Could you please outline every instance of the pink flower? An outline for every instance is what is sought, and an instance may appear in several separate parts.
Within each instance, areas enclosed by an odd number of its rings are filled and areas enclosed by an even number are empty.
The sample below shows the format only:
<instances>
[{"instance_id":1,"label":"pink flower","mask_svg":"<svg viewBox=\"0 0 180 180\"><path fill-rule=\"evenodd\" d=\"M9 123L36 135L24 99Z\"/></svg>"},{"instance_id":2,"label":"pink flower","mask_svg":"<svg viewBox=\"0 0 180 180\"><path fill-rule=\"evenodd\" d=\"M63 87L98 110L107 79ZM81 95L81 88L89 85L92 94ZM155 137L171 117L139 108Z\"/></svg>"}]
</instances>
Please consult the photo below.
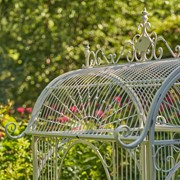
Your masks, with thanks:
<instances>
[{"instance_id":1,"label":"pink flower","mask_svg":"<svg viewBox=\"0 0 180 180\"><path fill-rule=\"evenodd\" d=\"M74 127L71 129L72 131L81 130L81 126L76 126L78 127Z\"/></svg>"},{"instance_id":2,"label":"pink flower","mask_svg":"<svg viewBox=\"0 0 180 180\"><path fill-rule=\"evenodd\" d=\"M104 114L105 113L101 110L96 110L95 113L96 116L102 118L103 118Z\"/></svg>"},{"instance_id":3,"label":"pink flower","mask_svg":"<svg viewBox=\"0 0 180 180\"><path fill-rule=\"evenodd\" d=\"M78 111L77 107L75 106L71 106L70 109L73 113L77 113Z\"/></svg>"},{"instance_id":4,"label":"pink flower","mask_svg":"<svg viewBox=\"0 0 180 180\"><path fill-rule=\"evenodd\" d=\"M27 111L25 112L32 113L32 108L30 107L25 109Z\"/></svg>"},{"instance_id":5,"label":"pink flower","mask_svg":"<svg viewBox=\"0 0 180 180\"><path fill-rule=\"evenodd\" d=\"M121 99L121 97L120 96L116 96L115 95L114 100L116 103L120 103Z\"/></svg>"},{"instance_id":6,"label":"pink flower","mask_svg":"<svg viewBox=\"0 0 180 180\"><path fill-rule=\"evenodd\" d=\"M163 111L165 107L165 106L164 102L163 102L160 107L160 111Z\"/></svg>"},{"instance_id":7,"label":"pink flower","mask_svg":"<svg viewBox=\"0 0 180 180\"><path fill-rule=\"evenodd\" d=\"M22 107L18 107L20 108L17 108L17 112L22 113L20 114L24 114L25 110L26 109Z\"/></svg>"},{"instance_id":8,"label":"pink flower","mask_svg":"<svg viewBox=\"0 0 180 180\"><path fill-rule=\"evenodd\" d=\"M169 103L169 104L173 104L173 99L170 97L165 97L165 101Z\"/></svg>"},{"instance_id":9,"label":"pink flower","mask_svg":"<svg viewBox=\"0 0 180 180\"><path fill-rule=\"evenodd\" d=\"M62 123L68 122L69 121L69 117L65 116L61 117L58 117L56 120Z\"/></svg>"}]
</instances>

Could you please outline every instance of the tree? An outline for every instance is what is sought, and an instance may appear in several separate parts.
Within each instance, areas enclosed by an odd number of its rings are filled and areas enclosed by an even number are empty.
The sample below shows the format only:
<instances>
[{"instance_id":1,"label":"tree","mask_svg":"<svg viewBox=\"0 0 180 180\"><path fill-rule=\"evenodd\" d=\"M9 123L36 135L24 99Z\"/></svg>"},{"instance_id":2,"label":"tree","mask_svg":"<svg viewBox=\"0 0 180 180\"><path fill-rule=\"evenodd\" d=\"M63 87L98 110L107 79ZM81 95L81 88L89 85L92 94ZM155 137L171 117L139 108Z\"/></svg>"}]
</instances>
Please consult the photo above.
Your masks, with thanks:
<instances>
[{"instance_id":1,"label":"tree","mask_svg":"<svg viewBox=\"0 0 180 180\"><path fill-rule=\"evenodd\" d=\"M80 68L84 62L83 46L85 42L89 42L93 50L100 46L107 52L118 52L126 40L133 37L138 31L137 26L141 21L141 12L145 6L148 7L149 15L149 20L152 25L152 29L165 36L173 48L178 42L178 38L180 19L179 5L178 0L156 1L133 1L129 0L123 1L119 0L115 1L111 0L107 1L98 0L94 1L82 0L54 0L38 1L32 0L28 1L24 1L13 0L15 1L0 0L1 13L0 14L0 39L1 43L0 50L0 69L1 73L0 82L0 101L6 103L7 99L11 99L18 105L32 106L40 93L49 82L57 76L65 72L75 69ZM170 55L165 51L167 57Z\"/></svg>"}]
</instances>

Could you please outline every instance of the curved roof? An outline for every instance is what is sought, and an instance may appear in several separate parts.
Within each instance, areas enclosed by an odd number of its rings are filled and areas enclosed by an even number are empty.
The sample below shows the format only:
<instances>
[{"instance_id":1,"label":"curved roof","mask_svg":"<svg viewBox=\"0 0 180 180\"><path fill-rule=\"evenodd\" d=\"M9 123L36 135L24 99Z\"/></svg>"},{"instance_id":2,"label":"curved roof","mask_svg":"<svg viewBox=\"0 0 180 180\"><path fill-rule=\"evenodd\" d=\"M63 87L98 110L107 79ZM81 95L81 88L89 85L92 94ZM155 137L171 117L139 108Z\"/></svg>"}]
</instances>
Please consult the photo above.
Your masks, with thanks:
<instances>
[{"instance_id":1,"label":"curved roof","mask_svg":"<svg viewBox=\"0 0 180 180\"><path fill-rule=\"evenodd\" d=\"M145 125L152 101L163 82L170 74L180 66L180 59L169 59L167 60L146 62L144 63L132 63L121 65L117 65L95 68L83 69L64 74L58 77L49 84L43 91L37 101L33 111L32 117L29 123L26 133L35 134L59 134L59 136L79 136L84 135L94 137L91 135L105 136L103 135L112 136L114 129L121 125L127 125L131 130L131 136L139 135Z\"/></svg>"}]
</instances>

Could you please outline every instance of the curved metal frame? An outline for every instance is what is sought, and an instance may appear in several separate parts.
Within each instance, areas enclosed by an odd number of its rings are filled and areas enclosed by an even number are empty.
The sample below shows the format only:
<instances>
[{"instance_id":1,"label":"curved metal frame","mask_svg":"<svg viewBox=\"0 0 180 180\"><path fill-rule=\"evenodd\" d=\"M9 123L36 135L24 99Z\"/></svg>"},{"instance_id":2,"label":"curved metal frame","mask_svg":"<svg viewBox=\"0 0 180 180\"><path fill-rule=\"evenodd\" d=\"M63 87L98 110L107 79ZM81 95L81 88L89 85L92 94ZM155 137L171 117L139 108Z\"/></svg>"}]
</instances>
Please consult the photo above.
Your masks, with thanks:
<instances>
[{"instance_id":1,"label":"curved metal frame","mask_svg":"<svg viewBox=\"0 0 180 180\"><path fill-rule=\"evenodd\" d=\"M102 164L106 174L108 180L111 180L111 178L108 170L107 167L108 166L104 160L101 154L98 150L98 148L91 143L85 140L79 140L81 139L77 140L71 144L68 148L64 153L60 164L60 169L62 169L62 166L65 158L71 148L75 145L80 143L81 144L85 144L93 149L96 154L99 158Z\"/></svg>"},{"instance_id":2,"label":"curved metal frame","mask_svg":"<svg viewBox=\"0 0 180 180\"><path fill-rule=\"evenodd\" d=\"M178 163L177 163L174 167L169 173L165 180L170 180L170 179L176 172L180 167L180 162Z\"/></svg>"},{"instance_id":3,"label":"curved metal frame","mask_svg":"<svg viewBox=\"0 0 180 180\"><path fill-rule=\"evenodd\" d=\"M180 67L176 69L166 78L166 79L163 83L152 103L149 115L148 120L150 124L148 125L151 125L149 130L150 132L150 140L152 151L153 154L155 154L154 149L154 137L155 129L156 117L158 116L158 112L161 104L165 96L168 91L180 77ZM154 163L155 165L155 159L153 158L152 166L153 172L152 171L153 177L154 180L155 178L155 168ZM172 141L168 143L171 144L172 144ZM175 141L173 142L177 143L177 141ZM179 143L180 145L180 140ZM153 155L151 156L154 157Z\"/></svg>"},{"instance_id":4,"label":"curved metal frame","mask_svg":"<svg viewBox=\"0 0 180 180\"><path fill-rule=\"evenodd\" d=\"M34 106L30 121L29 121L28 125L24 131L20 134L17 136L12 136L9 132L8 127L13 126L13 130L12 128L11 133L15 132L15 131L17 127L15 123L13 122L8 123L5 127L5 131L8 137L14 139L22 138L27 132L31 127L35 119L35 118L39 112L39 110L44 102L43 100L52 92L46 89L56 84L56 83L60 81L58 80L62 80L62 81L67 79L68 77L72 75L77 74L78 71L81 71L79 70L75 70L77 71L69 72L68 72L64 74L59 76L49 83L41 93L37 100L36 101L35 105Z\"/></svg>"}]
</instances>

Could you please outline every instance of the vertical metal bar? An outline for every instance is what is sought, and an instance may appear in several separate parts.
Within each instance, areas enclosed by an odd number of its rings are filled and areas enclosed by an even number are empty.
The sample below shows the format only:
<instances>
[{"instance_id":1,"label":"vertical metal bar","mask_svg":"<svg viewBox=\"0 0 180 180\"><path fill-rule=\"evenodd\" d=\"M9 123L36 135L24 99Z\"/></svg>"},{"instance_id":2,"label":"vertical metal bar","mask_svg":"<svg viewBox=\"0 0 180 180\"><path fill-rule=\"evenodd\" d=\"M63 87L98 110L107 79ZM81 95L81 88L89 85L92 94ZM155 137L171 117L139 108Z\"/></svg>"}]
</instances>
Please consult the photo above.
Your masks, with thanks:
<instances>
[{"instance_id":1,"label":"vertical metal bar","mask_svg":"<svg viewBox=\"0 0 180 180\"><path fill-rule=\"evenodd\" d=\"M164 153L164 158L162 159L166 159L167 156L166 155L167 151L166 153L166 145L164 148L164 152L163 155ZM167 139L166 138L166 132L163 133L164 137L163 135L163 140ZM168 161L165 161L165 165L165 169L167 169L168 163L166 163ZM166 176L166 173L163 174ZM168 145L167 148L168 150ZM169 156L169 153L168 154Z\"/></svg>"},{"instance_id":2,"label":"vertical metal bar","mask_svg":"<svg viewBox=\"0 0 180 180\"><path fill-rule=\"evenodd\" d=\"M49 179L49 157L47 160L48 163L47 164L47 176ZM47 146L46 149L45 154L47 150L48 152L48 145L45 146ZM46 140L45 143L47 144ZM46 157L46 154L45 155Z\"/></svg>"},{"instance_id":3,"label":"vertical metal bar","mask_svg":"<svg viewBox=\"0 0 180 180\"><path fill-rule=\"evenodd\" d=\"M128 166L127 161L128 163L128 152L126 151L125 150L126 154L126 164L125 162L126 166L126 180L128 180Z\"/></svg>"},{"instance_id":4,"label":"vertical metal bar","mask_svg":"<svg viewBox=\"0 0 180 180\"><path fill-rule=\"evenodd\" d=\"M56 136L55 143L55 179L58 180L59 179L58 176L58 139Z\"/></svg>"},{"instance_id":5,"label":"vertical metal bar","mask_svg":"<svg viewBox=\"0 0 180 180\"><path fill-rule=\"evenodd\" d=\"M37 153L37 145L38 141L37 143L38 138L34 136L32 136L32 140L33 148L32 147L33 155L33 180L37 180L38 178L38 163L37 160L38 162Z\"/></svg>"},{"instance_id":6,"label":"vertical metal bar","mask_svg":"<svg viewBox=\"0 0 180 180\"><path fill-rule=\"evenodd\" d=\"M39 137L38 145L38 149L39 157L38 156L39 160L39 165L38 163L39 167L39 171L38 169L39 173L38 174L39 180L41 178L42 180L43 176L43 167L41 167L43 162L43 154L44 156L43 151L43 147L42 149L43 145L42 147L43 138Z\"/></svg>"},{"instance_id":7,"label":"vertical metal bar","mask_svg":"<svg viewBox=\"0 0 180 180\"><path fill-rule=\"evenodd\" d=\"M134 165L135 173L134 171L135 179L136 180L137 178L137 155L136 150L135 148L135 152L134 156L135 154L134 159Z\"/></svg>"},{"instance_id":8,"label":"vertical metal bar","mask_svg":"<svg viewBox=\"0 0 180 180\"><path fill-rule=\"evenodd\" d=\"M146 154L145 158L147 159L146 164L146 172L145 172L147 175L146 179L149 180L153 180L153 171L152 166L153 168L152 155L152 145L150 141L148 141L148 143L146 145Z\"/></svg>"},{"instance_id":9,"label":"vertical metal bar","mask_svg":"<svg viewBox=\"0 0 180 180\"><path fill-rule=\"evenodd\" d=\"M52 180L53 170L53 154L55 153L52 153L50 157L49 155L50 161L50 168L51 166L50 171L51 180ZM48 151L47 152L47 156L49 151L50 152L52 149L53 151L53 141L52 143L53 139L54 138L50 138L49 137L48 142L50 142L50 145Z\"/></svg>"},{"instance_id":10,"label":"vertical metal bar","mask_svg":"<svg viewBox=\"0 0 180 180\"><path fill-rule=\"evenodd\" d=\"M112 153L113 167L113 180L116 180L116 155L115 142L112 142Z\"/></svg>"},{"instance_id":11,"label":"vertical metal bar","mask_svg":"<svg viewBox=\"0 0 180 180\"><path fill-rule=\"evenodd\" d=\"M129 176L130 174L130 180L132 180L132 158L131 154L132 152L131 151L133 150L130 150L130 171Z\"/></svg>"},{"instance_id":12,"label":"vertical metal bar","mask_svg":"<svg viewBox=\"0 0 180 180\"><path fill-rule=\"evenodd\" d=\"M174 147L170 146L170 152L171 150L170 155L170 156L174 157L173 148ZM173 133L171 131L170 135L170 139L173 139ZM173 164L173 159L171 157L171 165L170 163L171 167L172 167L174 163ZM175 179L175 172L172 177L173 180Z\"/></svg>"},{"instance_id":13,"label":"vertical metal bar","mask_svg":"<svg viewBox=\"0 0 180 180\"><path fill-rule=\"evenodd\" d=\"M41 142L40 145L41 155L42 153L41 164L43 165L43 160L46 156L44 149L45 147L46 149L46 145L45 138L42 138L40 142ZM42 174L42 180L43 180L43 178L47 178L45 177L47 176L45 172L47 171L45 171L46 165L45 163L44 168L43 166L41 172L42 170L41 174Z\"/></svg>"},{"instance_id":14,"label":"vertical metal bar","mask_svg":"<svg viewBox=\"0 0 180 180\"><path fill-rule=\"evenodd\" d=\"M116 155L117 159L117 163L116 165L117 173L117 180L119 180L119 150L118 152L119 148L118 150L118 144L116 142L116 153L117 157Z\"/></svg>"},{"instance_id":15,"label":"vertical metal bar","mask_svg":"<svg viewBox=\"0 0 180 180\"><path fill-rule=\"evenodd\" d=\"M140 146L140 158L141 172L142 180L145 180L145 171L146 173L144 165L145 164L144 161L145 160L144 157L144 148L142 144Z\"/></svg>"},{"instance_id":16,"label":"vertical metal bar","mask_svg":"<svg viewBox=\"0 0 180 180\"><path fill-rule=\"evenodd\" d=\"M123 160L123 151L122 147L120 147L121 155L121 179L123 179L123 162L122 164Z\"/></svg>"},{"instance_id":17,"label":"vertical metal bar","mask_svg":"<svg viewBox=\"0 0 180 180\"><path fill-rule=\"evenodd\" d=\"M160 152L161 156L161 166L162 168L164 158L163 157L163 148L161 148L161 154ZM163 180L163 171L161 171L161 177ZM163 132L161 132L161 137L160 135L161 139L163 136Z\"/></svg>"}]
</instances>

